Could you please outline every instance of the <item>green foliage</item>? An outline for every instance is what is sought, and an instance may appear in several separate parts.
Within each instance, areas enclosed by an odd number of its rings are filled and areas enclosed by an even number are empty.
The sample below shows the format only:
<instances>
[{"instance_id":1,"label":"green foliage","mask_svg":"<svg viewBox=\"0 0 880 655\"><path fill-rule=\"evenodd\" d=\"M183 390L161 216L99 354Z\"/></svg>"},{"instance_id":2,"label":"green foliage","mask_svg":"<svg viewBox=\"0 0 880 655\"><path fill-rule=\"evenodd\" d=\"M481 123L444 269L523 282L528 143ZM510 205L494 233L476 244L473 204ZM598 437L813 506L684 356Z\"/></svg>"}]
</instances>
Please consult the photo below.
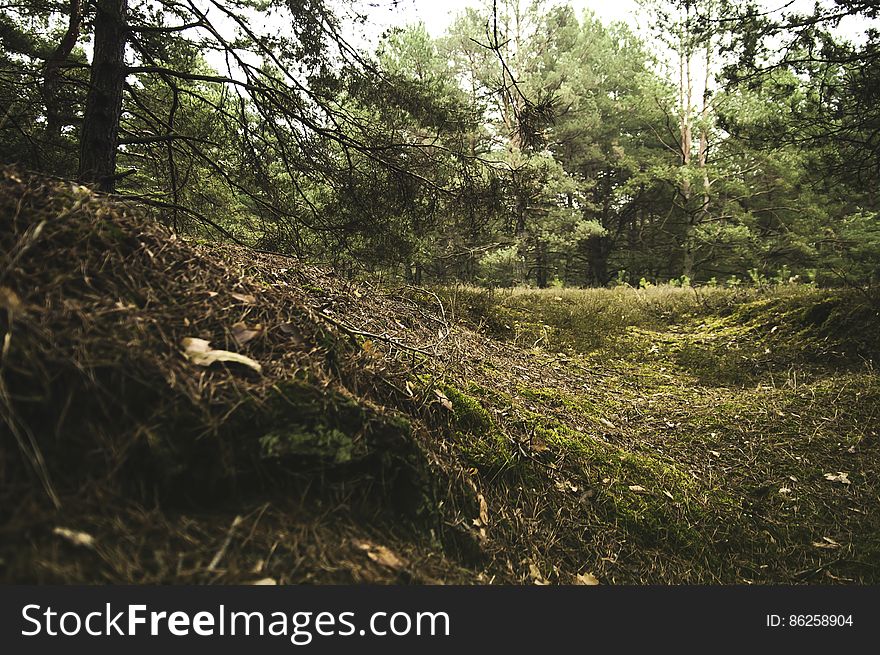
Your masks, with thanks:
<instances>
[{"instance_id":1,"label":"green foliage","mask_svg":"<svg viewBox=\"0 0 880 655\"><path fill-rule=\"evenodd\" d=\"M370 53L354 52L341 40L332 7L322 0L217 2L215 11L236 35L228 42L207 31L177 26L213 20L187 4L131 1L128 42L132 61L121 112L118 191L145 200L175 229L201 239L225 238L334 265L347 272L398 276L415 283L458 281L496 286L696 285L720 280L761 285L792 280L865 287L877 283L879 251L876 166L877 34L869 33L860 45L844 43L830 29L834 14L818 7L799 27L722 2L691 3L674 0L645 1L653 28L642 33L547 0L488 0L465 10L439 39L423 23L388 30ZM92 20L71 21L67 4L25 2L9 8L0 21L0 149L2 160L67 177L76 175ZM695 84L705 56L726 75L686 101L684 80L662 65L689 62ZM766 71L758 65L771 35L793 34L792 49ZM76 29L53 78L49 64L71 25ZM290 27L280 34L252 18L261 11ZM863 4L837 3L850 16L871 13ZM680 59L664 63L655 52L668 52ZM685 122L689 128L690 151L683 152Z\"/></svg>"}]
</instances>

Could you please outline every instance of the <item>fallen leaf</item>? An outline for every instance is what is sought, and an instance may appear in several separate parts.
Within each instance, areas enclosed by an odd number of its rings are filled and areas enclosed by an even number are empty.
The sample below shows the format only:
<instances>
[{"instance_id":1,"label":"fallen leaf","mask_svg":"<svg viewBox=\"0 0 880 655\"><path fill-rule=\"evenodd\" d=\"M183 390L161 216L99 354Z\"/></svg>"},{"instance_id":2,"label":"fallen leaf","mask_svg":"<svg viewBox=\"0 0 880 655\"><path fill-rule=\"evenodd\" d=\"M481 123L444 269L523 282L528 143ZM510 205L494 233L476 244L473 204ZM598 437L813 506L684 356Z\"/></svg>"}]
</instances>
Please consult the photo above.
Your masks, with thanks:
<instances>
[{"instance_id":1,"label":"fallen leaf","mask_svg":"<svg viewBox=\"0 0 880 655\"><path fill-rule=\"evenodd\" d=\"M95 540L93 536L87 533L81 531L77 531L62 527L55 527L53 530L53 534L57 535L67 540L74 545L93 549L95 546Z\"/></svg>"},{"instance_id":2,"label":"fallen leaf","mask_svg":"<svg viewBox=\"0 0 880 655\"><path fill-rule=\"evenodd\" d=\"M791 489L786 487L782 487L779 489L779 493L782 494L789 494L791 493Z\"/></svg>"},{"instance_id":3,"label":"fallen leaf","mask_svg":"<svg viewBox=\"0 0 880 655\"><path fill-rule=\"evenodd\" d=\"M829 537L823 537L821 541L812 542L812 546L817 548L824 549L835 549L840 547L839 543Z\"/></svg>"},{"instance_id":4,"label":"fallen leaf","mask_svg":"<svg viewBox=\"0 0 880 655\"><path fill-rule=\"evenodd\" d=\"M278 582L274 578L269 577L263 578L258 580L247 583L247 584L257 586L271 586L278 585Z\"/></svg>"},{"instance_id":5,"label":"fallen leaf","mask_svg":"<svg viewBox=\"0 0 880 655\"><path fill-rule=\"evenodd\" d=\"M852 484L848 477L848 472L837 472L836 474L832 473L827 473L824 475L825 479L834 482L838 482L842 484L847 485Z\"/></svg>"},{"instance_id":6,"label":"fallen leaf","mask_svg":"<svg viewBox=\"0 0 880 655\"><path fill-rule=\"evenodd\" d=\"M381 565L395 570L399 570L405 566L405 562L392 551L384 546L372 543L368 541L355 539L353 542L354 546L365 553L369 559Z\"/></svg>"},{"instance_id":7,"label":"fallen leaf","mask_svg":"<svg viewBox=\"0 0 880 655\"><path fill-rule=\"evenodd\" d=\"M575 485L568 480L558 481L555 483L555 487L558 491L565 492L577 493L579 491L579 487Z\"/></svg>"},{"instance_id":8,"label":"fallen leaf","mask_svg":"<svg viewBox=\"0 0 880 655\"><path fill-rule=\"evenodd\" d=\"M489 526L488 510L488 506L484 496L482 494L478 494L478 498L480 506L479 515L480 520L484 526Z\"/></svg>"},{"instance_id":9,"label":"fallen leaf","mask_svg":"<svg viewBox=\"0 0 880 655\"><path fill-rule=\"evenodd\" d=\"M260 364L254 360L241 354L223 350L214 350L210 349L210 342L202 339L187 337L182 340L185 356L194 364L207 367L216 362L221 362L238 363L246 366L261 374L262 368Z\"/></svg>"},{"instance_id":10,"label":"fallen leaf","mask_svg":"<svg viewBox=\"0 0 880 655\"><path fill-rule=\"evenodd\" d=\"M249 328L244 322L237 322L232 327L232 333L235 340L239 345L244 345L262 332L262 326L258 325L253 328Z\"/></svg>"},{"instance_id":11,"label":"fallen leaf","mask_svg":"<svg viewBox=\"0 0 880 655\"><path fill-rule=\"evenodd\" d=\"M406 381L405 386L406 393L411 397L415 396L411 385L409 381Z\"/></svg>"},{"instance_id":12,"label":"fallen leaf","mask_svg":"<svg viewBox=\"0 0 880 655\"><path fill-rule=\"evenodd\" d=\"M12 313L19 311L22 306L22 302L17 294L11 289L4 286L0 286L0 308L3 308Z\"/></svg>"},{"instance_id":13,"label":"fallen leaf","mask_svg":"<svg viewBox=\"0 0 880 655\"><path fill-rule=\"evenodd\" d=\"M450 411L454 410L453 409L453 404L445 394L439 389L435 389L434 392L437 398L443 407Z\"/></svg>"},{"instance_id":14,"label":"fallen leaf","mask_svg":"<svg viewBox=\"0 0 880 655\"><path fill-rule=\"evenodd\" d=\"M529 574L534 584L539 585L549 585L550 583L543 576L540 570L534 563L530 562L529 565Z\"/></svg>"},{"instance_id":15,"label":"fallen leaf","mask_svg":"<svg viewBox=\"0 0 880 655\"><path fill-rule=\"evenodd\" d=\"M710 454L716 457L720 457L721 455L722 454L718 451L714 450L709 450Z\"/></svg>"},{"instance_id":16,"label":"fallen leaf","mask_svg":"<svg viewBox=\"0 0 880 655\"><path fill-rule=\"evenodd\" d=\"M586 573L582 574L577 574L576 579L575 585L580 585L593 586L600 585L600 582L596 576L591 573Z\"/></svg>"},{"instance_id":17,"label":"fallen leaf","mask_svg":"<svg viewBox=\"0 0 880 655\"><path fill-rule=\"evenodd\" d=\"M629 485L629 490L635 493L650 493L647 489L640 485Z\"/></svg>"},{"instance_id":18,"label":"fallen leaf","mask_svg":"<svg viewBox=\"0 0 880 655\"><path fill-rule=\"evenodd\" d=\"M613 430L617 427L609 420L603 417L599 418L599 422L603 425Z\"/></svg>"},{"instance_id":19,"label":"fallen leaf","mask_svg":"<svg viewBox=\"0 0 880 655\"><path fill-rule=\"evenodd\" d=\"M248 304L253 304L256 302L256 298L253 295L249 294L231 293L230 295L235 299Z\"/></svg>"}]
</instances>

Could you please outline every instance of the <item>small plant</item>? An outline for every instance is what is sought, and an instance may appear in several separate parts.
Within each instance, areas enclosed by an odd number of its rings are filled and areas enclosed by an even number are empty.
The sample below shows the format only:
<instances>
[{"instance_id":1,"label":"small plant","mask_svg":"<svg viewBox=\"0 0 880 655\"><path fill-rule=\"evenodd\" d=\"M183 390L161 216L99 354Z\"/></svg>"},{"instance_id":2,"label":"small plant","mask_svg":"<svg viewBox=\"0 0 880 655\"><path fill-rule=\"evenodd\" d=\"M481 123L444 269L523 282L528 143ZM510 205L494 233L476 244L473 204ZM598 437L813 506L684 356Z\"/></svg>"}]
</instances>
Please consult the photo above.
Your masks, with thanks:
<instances>
[{"instance_id":1,"label":"small plant","mask_svg":"<svg viewBox=\"0 0 880 655\"><path fill-rule=\"evenodd\" d=\"M765 275L756 268L752 268L747 271L750 279L752 283L756 286L766 286L769 282Z\"/></svg>"},{"instance_id":2,"label":"small plant","mask_svg":"<svg viewBox=\"0 0 880 655\"><path fill-rule=\"evenodd\" d=\"M788 265L785 264L779 268L773 279L774 282L778 284L790 284L796 282L799 276L792 276L792 272Z\"/></svg>"}]
</instances>

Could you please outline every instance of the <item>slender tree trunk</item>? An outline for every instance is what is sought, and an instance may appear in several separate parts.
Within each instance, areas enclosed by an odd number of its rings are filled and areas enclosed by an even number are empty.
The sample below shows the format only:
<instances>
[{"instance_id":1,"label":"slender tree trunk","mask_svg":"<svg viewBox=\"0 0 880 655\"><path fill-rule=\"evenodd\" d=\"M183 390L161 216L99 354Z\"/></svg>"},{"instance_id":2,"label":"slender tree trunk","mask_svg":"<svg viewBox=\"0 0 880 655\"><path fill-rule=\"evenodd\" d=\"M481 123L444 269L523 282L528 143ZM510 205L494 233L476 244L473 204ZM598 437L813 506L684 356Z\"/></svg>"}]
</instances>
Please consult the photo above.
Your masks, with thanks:
<instances>
[{"instance_id":1,"label":"slender tree trunk","mask_svg":"<svg viewBox=\"0 0 880 655\"><path fill-rule=\"evenodd\" d=\"M549 259L547 251L547 244L539 238L536 243L536 281L539 288L547 288L549 285Z\"/></svg>"},{"instance_id":2,"label":"slender tree trunk","mask_svg":"<svg viewBox=\"0 0 880 655\"><path fill-rule=\"evenodd\" d=\"M692 158L693 144L693 83L691 70L693 54L692 40L693 36L689 31L690 15L690 6L687 4L684 25L680 26L679 45L679 85L680 121L680 161L683 173L679 189L684 220L684 228L682 236L681 275L691 276L694 263L695 237L695 215L691 206L692 189L689 175Z\"/></svg>"},{"instance_id":3,"label":"slender tree trunk","mask_svg":"<svg viewBox=\"0 0 880 655\"><path fill-rule=\"evenodd\" d=\"M68 25L64 35L52 54L46 61L43 71L43 81L41 92L47 112L46 132L50 143L54 145L60 137L62 128L64 124L64 111L59 93L62 81L61 74L62 67L68 59L75 46L79 36L82 19L82 9L80 0L69 0L69 12Z\"/></svg>"},{"instance_id":4,"label":"slender tree trunk","mask_svg":"<svg viewBox=\"0 0 880 655\"><path fill-rule=\"evenodd\" d=\"M585 241L586 253L589 269L589 285L599 287L605 286L609 282L608 263L609 250L607 237L597 236L593 236Z\"/></svg>"},{"instance_id":5,"label":"slender tree trunk","mask_svg":"<svg viewBox=\"0 0 880 655\"><path fill-rule=\"evenodd\" d=\"M705 45L705 73L702 102L700 113L699 135L697 157L697 166L701 174L702 196L700 207L688 214L688 222L686 229L682 270L682 275L691 278L693 274L696 245L696 236L697 228L708 219L711 198L710 193L711 182L708 169L709 135L710 93L709 86L711 65L712 41L711 35Z\"/></svg>"},{"instance_id":6,"label":"slender tree trunk","mask_svg":"<svg viewBox=\"0 0 880 655\"><path fill-rule=\"evenodd\" d=\"M124 54L127 37L127 0L97 0L94 34L94 53L81 139L79 178L83 182L97 183L99 189L106 192L114 191L117 147L125 72Z\"/></svg>"}]
</instances>

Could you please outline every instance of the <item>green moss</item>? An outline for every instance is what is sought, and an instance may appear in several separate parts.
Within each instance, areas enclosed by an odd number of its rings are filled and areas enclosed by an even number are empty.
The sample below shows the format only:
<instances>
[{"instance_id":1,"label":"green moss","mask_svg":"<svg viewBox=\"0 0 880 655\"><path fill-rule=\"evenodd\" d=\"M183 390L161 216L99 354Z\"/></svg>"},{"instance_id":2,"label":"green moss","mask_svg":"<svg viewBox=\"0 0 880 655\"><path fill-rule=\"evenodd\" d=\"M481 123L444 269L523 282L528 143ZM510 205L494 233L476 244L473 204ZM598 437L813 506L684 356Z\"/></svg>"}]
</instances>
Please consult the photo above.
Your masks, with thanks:
<instances>
[{"instance_id":1,"label":"green moss","mask_svg":"<svg viewBox=\"0 0 880 655\"><path fill-rule=\"evenodd\" d=\"M456 430L480 436L484 436L492 430L493 422L489 413L478 400L455 387L447 384L442 387L442 391L452 403L453 423Z\"/></svg>"},{"instance_id":2,"label":"green moss","mask_svg":"<svg viewBox=\"0 0 880 655\"><path fill-rule=\"evenodd\" d=\"M510 466L514 460L510 440L499 428L496 422L480 400L450 384L445 384L440 388L452 404L451 428L455 443L467 459L479 468L499 470ZM478 393L487 391L477 385L471 385L469 390Z\"/></svg>"},{"instance_id":3,"label":"green moss","mask_svg":"<svg viewBox=\"0 0 880 655\"><path fill-rule=\"evenodd\" d=\"M260 438L261 456L268 458L281 458L293 456L331 458L334 463L344 463L352 460L355 450L355 441L352 436L337 429L329 428L323 425L316 425L309 427L298 425L291 426L268 432Z\"/></svg>"},{"instance_id":4,"label":"green moss","mask_svg":"<svg viewBox=\"0 0 880 655\"><path fill-rule=\"evenodd\" d=\"M556 388L544 387L533 388L535 387L518 386L517 390L520 396L556 408L563 408L582 415L588 419L594 419L598 413L598 407L594 401L583 396L575 396Z\"/></svg>"},{"instance_id":5,"label":"green moss","mask_svg":"<svg viewBox=\"0 0 880 655\"><path fill-rule=\"evenodd\" d=\"M669 546L694 551L704 550L703 536L706 524L717 520L718 516L731 511L736 504L734 499L718 490L705 489L694 479L673 464L656 456L624 449L600 440L557 421L532 416L541 424L534 427L534 435L542 440L554 451L566 453L569 460L574 455L589 481L600 490L595 506L605 520L618 525L641 544L653 546Z\"/></svg>"},{"instance_id":6,"label":"green moss","mask_svg":"<svg viewBox=\"0 0 880 655\"><path fill-rule=\"evenodd\" d=\"M308 458L338 464L364 457L396 443L400 446L410 431L410 425L404 418L394 415L380 415L376 411L337 391L329 390L305 380L289 380L275 386L268 397L248 403L239 409L228 423L228 427L234 432L249 434L257 438L259 457L273 459Z\"/></svg>"}]
</instances>

